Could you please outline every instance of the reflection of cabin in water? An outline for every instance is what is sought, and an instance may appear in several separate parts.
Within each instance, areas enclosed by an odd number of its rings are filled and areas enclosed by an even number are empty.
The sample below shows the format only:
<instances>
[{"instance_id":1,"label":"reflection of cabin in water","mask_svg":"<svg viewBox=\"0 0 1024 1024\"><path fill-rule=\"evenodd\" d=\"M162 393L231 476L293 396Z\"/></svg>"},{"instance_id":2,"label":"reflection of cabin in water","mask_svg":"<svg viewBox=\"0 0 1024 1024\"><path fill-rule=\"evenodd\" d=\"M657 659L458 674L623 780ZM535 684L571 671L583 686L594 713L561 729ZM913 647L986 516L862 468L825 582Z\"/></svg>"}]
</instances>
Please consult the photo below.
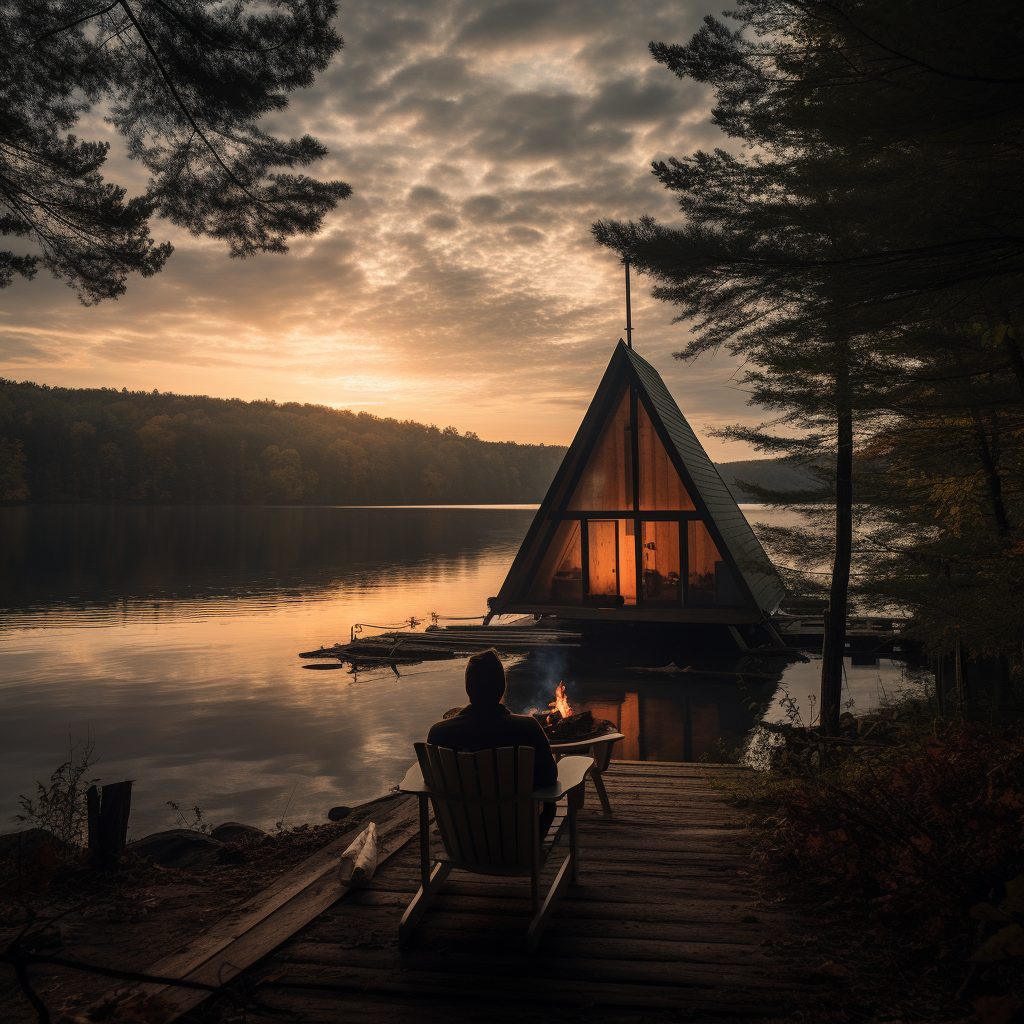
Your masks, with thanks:
<instances>
[{"instance_id":1,"label":"reflection of cabin in water","mask_svg":"<svg viewBox=\"0 0 1024 1024\"><path fill-rule=\"evenodd\" d=\"M785 594L781 581L738 506L655 369L620 340L582 424L563 461L497 597L489 599L490 614L517 613L550 614L561 618L734 624L758 622L775 611Z\"/></svg>"}]
</instances>

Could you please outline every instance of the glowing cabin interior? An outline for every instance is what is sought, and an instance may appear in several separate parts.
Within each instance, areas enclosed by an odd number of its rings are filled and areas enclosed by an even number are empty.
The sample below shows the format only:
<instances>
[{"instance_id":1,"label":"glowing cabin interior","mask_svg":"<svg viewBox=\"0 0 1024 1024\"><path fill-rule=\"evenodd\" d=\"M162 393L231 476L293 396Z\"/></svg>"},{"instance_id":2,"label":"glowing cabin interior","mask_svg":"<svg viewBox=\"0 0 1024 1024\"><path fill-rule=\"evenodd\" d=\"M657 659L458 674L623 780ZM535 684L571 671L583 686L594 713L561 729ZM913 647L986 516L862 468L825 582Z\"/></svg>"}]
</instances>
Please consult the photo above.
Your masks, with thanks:
<instances>
[{"instance_id":1,"label":"glowing cabin interior","mask_svg":"<svg viewBox=\"0 0 1024 1024\"><path fill-rule=\"evenodd\" d=\"M599 617L751 621L774 609L782 597L782 588L747 523L653 368L620 343L592 406L546 498L499 595L490 601L492 612L515 611ZM673 412L688 434L675 427L700 467L705 491L713 492L711 502L701 493L663 419L666 411ZM759 553L762 561L751 584L725 539L732 532L744 554ZM757 599L766 575L774 585L766 601ZM720 506L730 529L724 532L716 521L715 508Z\"/></svg>"}]
</instances>

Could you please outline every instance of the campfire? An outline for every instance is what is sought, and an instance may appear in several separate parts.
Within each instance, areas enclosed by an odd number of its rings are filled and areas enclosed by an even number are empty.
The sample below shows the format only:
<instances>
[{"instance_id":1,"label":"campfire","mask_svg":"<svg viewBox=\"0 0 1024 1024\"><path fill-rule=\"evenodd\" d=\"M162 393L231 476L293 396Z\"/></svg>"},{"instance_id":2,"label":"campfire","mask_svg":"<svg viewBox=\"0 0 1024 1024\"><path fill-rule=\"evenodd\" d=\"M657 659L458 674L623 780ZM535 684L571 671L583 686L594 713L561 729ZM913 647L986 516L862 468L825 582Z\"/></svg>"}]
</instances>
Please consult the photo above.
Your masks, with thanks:
<instances>
[{"instance_id":1,"label":"campfire","mask_svg":"<svg viewBox=\"0 0 1024 1024\"><path fill-rule=\"evenodd\" d=\"M615 728L614 723L604 719L595 719L589 710L575 710L567 699L564 683L560 681L555 689L555 699L550 703L548 712L533 712L534 717L540 721L551 743L562 743L578 741L594 737Z\"/></svg>"}]
</instances>

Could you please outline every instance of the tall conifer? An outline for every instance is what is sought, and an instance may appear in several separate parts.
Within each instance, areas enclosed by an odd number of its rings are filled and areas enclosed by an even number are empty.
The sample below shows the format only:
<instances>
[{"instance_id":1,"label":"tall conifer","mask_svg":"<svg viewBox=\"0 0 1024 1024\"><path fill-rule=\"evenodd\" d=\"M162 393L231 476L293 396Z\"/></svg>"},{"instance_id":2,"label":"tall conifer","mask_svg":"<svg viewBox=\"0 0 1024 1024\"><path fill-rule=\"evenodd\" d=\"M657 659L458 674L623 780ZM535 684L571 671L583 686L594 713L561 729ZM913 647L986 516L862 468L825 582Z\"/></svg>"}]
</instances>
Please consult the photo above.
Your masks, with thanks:
<instances>
[{"instance_id":1,"label":"tall conifer","mask_svg":"<svg viewBox=\"0 0 1024 1024\"><path fill-rule=\"evenodd\" d=\"M651 44L652 55L678 75L709 84L715 89L714 123L745 145L742 157L721 150L654 165L658 178L678 195L684 224L673 228L648 220L595 224L595 235L656 280L654 295L676 304L696 337L678 356L688 358L723 345L755 365L745 376L753 401L777 412L776 424L798 429L797 439L762 430L732 430L763 448L818 458L828 451L837 512L830 605L822 674L823 726L836 728L854 506L854 466L864 467L857 500L874 499L872 514L892 527L877 536L872 551L887 580L910 577L907 558L933 559L927 545L957 539L948 522L924 524L924 505L935 511L936 491L912 480L898 446L901 430L916 424L918 442L936 453L942 425L965 442L957 451L955 481L973 495L985 530L996 538L996 550L1010 550L1016 525L1006 475L1007 434L1022 394L1007 398L1006 386L1024 378L1014 325L1022 323L1024 239L1020 193L1024 12L1009 2L937 8L920 0L894 6L881 0L740 0L736 30L713 18L686 45ZM889 598L922 609L910 587L889 586ZM854 458L857 437L875 462Z\"/></svg>"}]
</instances>

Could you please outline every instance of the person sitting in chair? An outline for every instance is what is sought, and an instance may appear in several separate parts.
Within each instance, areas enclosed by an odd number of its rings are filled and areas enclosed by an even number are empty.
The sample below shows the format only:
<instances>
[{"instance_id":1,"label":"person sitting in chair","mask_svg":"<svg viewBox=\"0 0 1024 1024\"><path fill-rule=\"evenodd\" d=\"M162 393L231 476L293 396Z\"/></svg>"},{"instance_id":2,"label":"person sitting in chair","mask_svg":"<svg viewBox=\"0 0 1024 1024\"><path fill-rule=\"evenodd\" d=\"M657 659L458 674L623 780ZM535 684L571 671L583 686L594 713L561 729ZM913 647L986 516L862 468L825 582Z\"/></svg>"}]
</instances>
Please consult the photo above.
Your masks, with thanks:
<instances>
[{"instance_id":1,"label":"person sitting in chair","mask_svg":"<svg viewBox=\"0 0 1024 1024\"><path fill-rule=\"evenodd\" d=\"M506 687L504 668L495 650L490 649L473 655L468 659L465 675L465 687L470 703L453 717L447 717L431 726L427 736L427 743L459 751L475 752L487 749L530 746L535 750L533 785L536 789L557 783L558 773L549 742L539 722L531 716L513 715L502 702ZM556 807L555 803L545 803L540 818L540 835L544 836L554 817Z\"/></svg>"}]
</instances>

